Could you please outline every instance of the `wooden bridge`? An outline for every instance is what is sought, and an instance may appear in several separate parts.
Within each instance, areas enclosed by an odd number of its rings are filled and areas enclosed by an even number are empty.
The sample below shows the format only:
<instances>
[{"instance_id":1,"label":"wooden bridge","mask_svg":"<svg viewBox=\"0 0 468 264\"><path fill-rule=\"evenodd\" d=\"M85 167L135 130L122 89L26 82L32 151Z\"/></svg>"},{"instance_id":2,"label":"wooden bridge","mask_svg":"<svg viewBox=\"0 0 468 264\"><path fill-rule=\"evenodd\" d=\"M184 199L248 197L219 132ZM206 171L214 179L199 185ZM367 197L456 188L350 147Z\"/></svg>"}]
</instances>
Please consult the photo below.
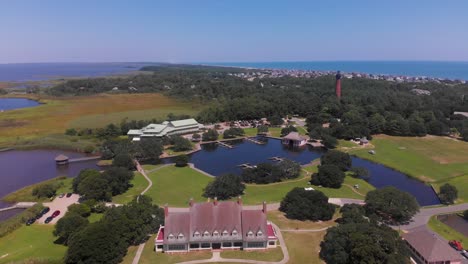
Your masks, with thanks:
<instances>
[{"instance_id":1,"label":"wooden bridge","mask_svg":"<svg viewBox=\"0 0 468 264\"><path fill-rule=\"evenodd\" d=\"M0 208L0 212L16 209L24 209L29 208L35 205L37 203L35 202L19 202L12 206L4 208Z\"/></svg>"},{"instance_id":2,"label":"wooden bridge","mask_svg":"<svg viewBox=\"0 0 468 264\"><path fill-rule=\"evenodd\" d=\"M256 144L263 145L267 143L265 142L264 142L257 140L254 138L246 137L245 139L252 142Z\"/></svg>"},{"instance_id":3,"label":"wooden bridge","mask_svg":"<svg viewBox=\"0 0 468 264\"><path fill-rule=\"evenodd\" d=\"M70 159L69 158L68 163L78 162L81 162L91 160L97 160L101 158L101 156L94 156L90 157L86 157L76 158Z\"/></svg>"},{"instance_id":4,"label":"wooden bridge","mask_svg":"<svg viewBox=\"0 0 468 264\"><path fill-rule=\"evenodd\" d=\"M227 144L221 141L217 141L218 144L227 148L232 149L234 148L234 146Z\"/></svg>"}]
</instances>

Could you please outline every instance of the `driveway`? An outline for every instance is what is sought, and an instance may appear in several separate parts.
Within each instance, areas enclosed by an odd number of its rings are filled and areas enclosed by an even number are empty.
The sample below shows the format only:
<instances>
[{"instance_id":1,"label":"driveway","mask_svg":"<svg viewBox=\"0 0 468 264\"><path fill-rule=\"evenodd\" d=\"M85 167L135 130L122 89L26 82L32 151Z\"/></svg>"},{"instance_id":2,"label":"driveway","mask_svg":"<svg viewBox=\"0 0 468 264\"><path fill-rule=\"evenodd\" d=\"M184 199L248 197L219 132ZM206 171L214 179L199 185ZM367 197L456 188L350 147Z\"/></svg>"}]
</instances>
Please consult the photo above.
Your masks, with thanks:
<instances>
[{"instance_id":1,"label":"driveway","mask_svg":"<svg viewBox=\"0 0 468 264\"><path fill-rule=\"evenodd\" d=\"M460 204L456 205L440 207L430 208L426 208L420 209L420 212L416 214L413 218L412 222L406 225L399 226L403 229L408 230L422 226L427 224L431 216L441 214L445 214L460 211L468 210L468 203L463 203L465 204Z\"/></svg>"},{"instance_id":2,"label":"driveway","mask_svg":"<svg viewBox=\"0 0 468 264\"><path fill-rule=\"evenodd\" d=\"M50 211L39 219L38 219L37 223L41 224L45 224L44 222L46 218L52 215L54 211L59 210L60 214L52 220L49 224L55 224L58 220L64 216L67 211L69 206L76 203L77 204L79 199L79 195L77 194L73 194L72 196L67 198L65 195L63 198L56 197L52 202L47 203L43 203L43 205L50 208Z\"/></svg>"}]
</instances>

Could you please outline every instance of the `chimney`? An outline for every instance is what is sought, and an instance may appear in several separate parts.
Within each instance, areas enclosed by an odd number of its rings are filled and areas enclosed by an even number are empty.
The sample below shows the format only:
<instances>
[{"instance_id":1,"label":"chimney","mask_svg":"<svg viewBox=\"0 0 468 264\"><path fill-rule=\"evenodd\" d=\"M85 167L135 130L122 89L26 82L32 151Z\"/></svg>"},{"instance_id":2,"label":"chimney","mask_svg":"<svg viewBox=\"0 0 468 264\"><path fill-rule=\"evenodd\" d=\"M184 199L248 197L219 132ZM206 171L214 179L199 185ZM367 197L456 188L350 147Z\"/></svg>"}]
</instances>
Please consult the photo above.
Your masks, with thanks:
<instances>
[{"instance_id":1,"label":"chimney","mask_svg":"<svg viewBox=\"0 0 468 264\"><path fill-rule=\"evenodd\" d=\"M164 207L164 211L165 217L168 217L169 211L167 202Z\"/></svg>"},{"instance_id":2,"label":"chimney","mask_svg":"<svg viewBox=\"0 0 468 264\"><path fill-rule=\"evenodd\" d=\"M218 203L218 198L216 197L214 197L214 202L212 203L216 206Z\"/></svg>"},{"instance_id":3,"label":"chimney","mask_svg":"<svg viewBox=\"0 0 468 264\"><path fill-rule=\"evenodd\" d=\"M262 211L265 215L267 212L267 205L266 201L263 201L263 207Z\"/></svg>"},{"instance_id":4,"label":"chimney","mask_svg":"<svg viewBox=\"0 0 468 264\"><path fill-rule=\"evenodd\" d=\"M194 199L192 198L190 198L189 202L189 206L192 207L194 203Z\"/></svg>"},{"instance_id":5,"label":"chimney","mask_svg":"<svg viewBox=\"0 0 468 264\"><path fill-rule=\"evenodd\" d=\"M240 205L242 205L242 200L241 196L238 196L237 203Z\"/></svg>"}]
</instances>

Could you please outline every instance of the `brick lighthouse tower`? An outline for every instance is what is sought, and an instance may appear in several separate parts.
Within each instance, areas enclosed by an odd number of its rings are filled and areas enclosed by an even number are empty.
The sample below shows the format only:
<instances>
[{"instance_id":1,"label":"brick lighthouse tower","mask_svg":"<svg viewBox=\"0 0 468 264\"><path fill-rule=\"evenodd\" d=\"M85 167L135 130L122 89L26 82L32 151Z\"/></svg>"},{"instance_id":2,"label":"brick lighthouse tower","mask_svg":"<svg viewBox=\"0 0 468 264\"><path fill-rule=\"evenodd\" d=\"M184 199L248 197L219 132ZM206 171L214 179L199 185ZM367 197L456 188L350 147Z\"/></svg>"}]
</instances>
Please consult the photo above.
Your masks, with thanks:
<instances>
[{"instance_id":1,"label":"brick lighthouse tower","mask_svg":"<svg viewBox=\"0 0 468 264\"><path fill-rule=\"evenodd\" d=\"M336 91L336 95L339 100L341 99L341 80L342 76L340 72L341 71L337 71L336 78L336 88L335 86Z\"/></svg>"}]
</instances>

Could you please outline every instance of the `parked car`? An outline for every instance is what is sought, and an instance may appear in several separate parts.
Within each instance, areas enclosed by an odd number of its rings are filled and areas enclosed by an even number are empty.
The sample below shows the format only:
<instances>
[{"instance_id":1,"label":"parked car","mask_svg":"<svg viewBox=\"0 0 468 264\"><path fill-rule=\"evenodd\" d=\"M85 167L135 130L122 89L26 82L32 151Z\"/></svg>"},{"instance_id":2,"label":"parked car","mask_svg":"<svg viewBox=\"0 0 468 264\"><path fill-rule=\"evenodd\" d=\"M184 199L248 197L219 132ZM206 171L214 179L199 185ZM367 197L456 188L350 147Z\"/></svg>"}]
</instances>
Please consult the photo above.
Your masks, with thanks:
<instances>
[{"instance_id":1,"label":"parked car","mask_svg":"<svg viewBox=\"0 0 468 264\"><path fill-rule=\"evenodd\" d=\"M62 193L59 195L59 198L63 198L65 195L66 194Z\"/></svg>"},{"instance_id":2,"label":"parked car","mask_svg":"<svg viewBox=\"0 0 468 264\"><path fill-rule=\"evenodd\" d=\"M45 220L46 225L47 224L53 220L53 218L51 215L49 218L48 216Z\"/></svg>"},{"instance_id":3,"label":"parked car","mask_svg":"<svg viewBox=\"0 0 468 264\"><path fill-rule=\"evenodd\" d=\"M458 251L462 251L463 249L461 242L460 242L456 240L451 240L450 242L449 240L449 245L451 246Z\"/></svg>"},{"instance_id":4,"label":"parked car","mask_svg":"<svg viewBox=\"0 0 468 264\"><path fill-rule=\"evenodd\" d=\"M72 193L67 193L66 196L68 198L72 196Z\"/></svg>"},{"instance_id":5,"label":"parked car","mask_svg":"<svg viewBox=\"0 0 468 264\"><path fill-rule=\"evenodd\" d=\"M58 217L56 216L60 215L60 211L58 210L54 211L54 213L50 216L53 218Z\"/></svg>"},{"instance_id":6,"label":"parked car","mask_svg":"<svg viewBox=\"0 0 468 264\"><path fill-rule=\"evenodd\" d=\"M461 254L464 258L468 259L468 251L464 250L462 250Z\"/></svg>"},{"instance_id":7,"label":"parked car","mask_svg":"<svg viewBox=\"0 0 468 264\"><path fill-rule=\"evenodd\" d=\"M41 217L50 211L50 208L48 207L46 207L39 213L40 217Z\"/></svg>"},{"instance_id":8,"label":"parked car","mask_svg":"<svg viewBox=\"0 0 468 264\"><path fill-rule=\"evenodd\" d=\"M36 221L36 218L31 218L27 220L26 225L28 226L32 224Z\"/></svg>"}]
</instances>

